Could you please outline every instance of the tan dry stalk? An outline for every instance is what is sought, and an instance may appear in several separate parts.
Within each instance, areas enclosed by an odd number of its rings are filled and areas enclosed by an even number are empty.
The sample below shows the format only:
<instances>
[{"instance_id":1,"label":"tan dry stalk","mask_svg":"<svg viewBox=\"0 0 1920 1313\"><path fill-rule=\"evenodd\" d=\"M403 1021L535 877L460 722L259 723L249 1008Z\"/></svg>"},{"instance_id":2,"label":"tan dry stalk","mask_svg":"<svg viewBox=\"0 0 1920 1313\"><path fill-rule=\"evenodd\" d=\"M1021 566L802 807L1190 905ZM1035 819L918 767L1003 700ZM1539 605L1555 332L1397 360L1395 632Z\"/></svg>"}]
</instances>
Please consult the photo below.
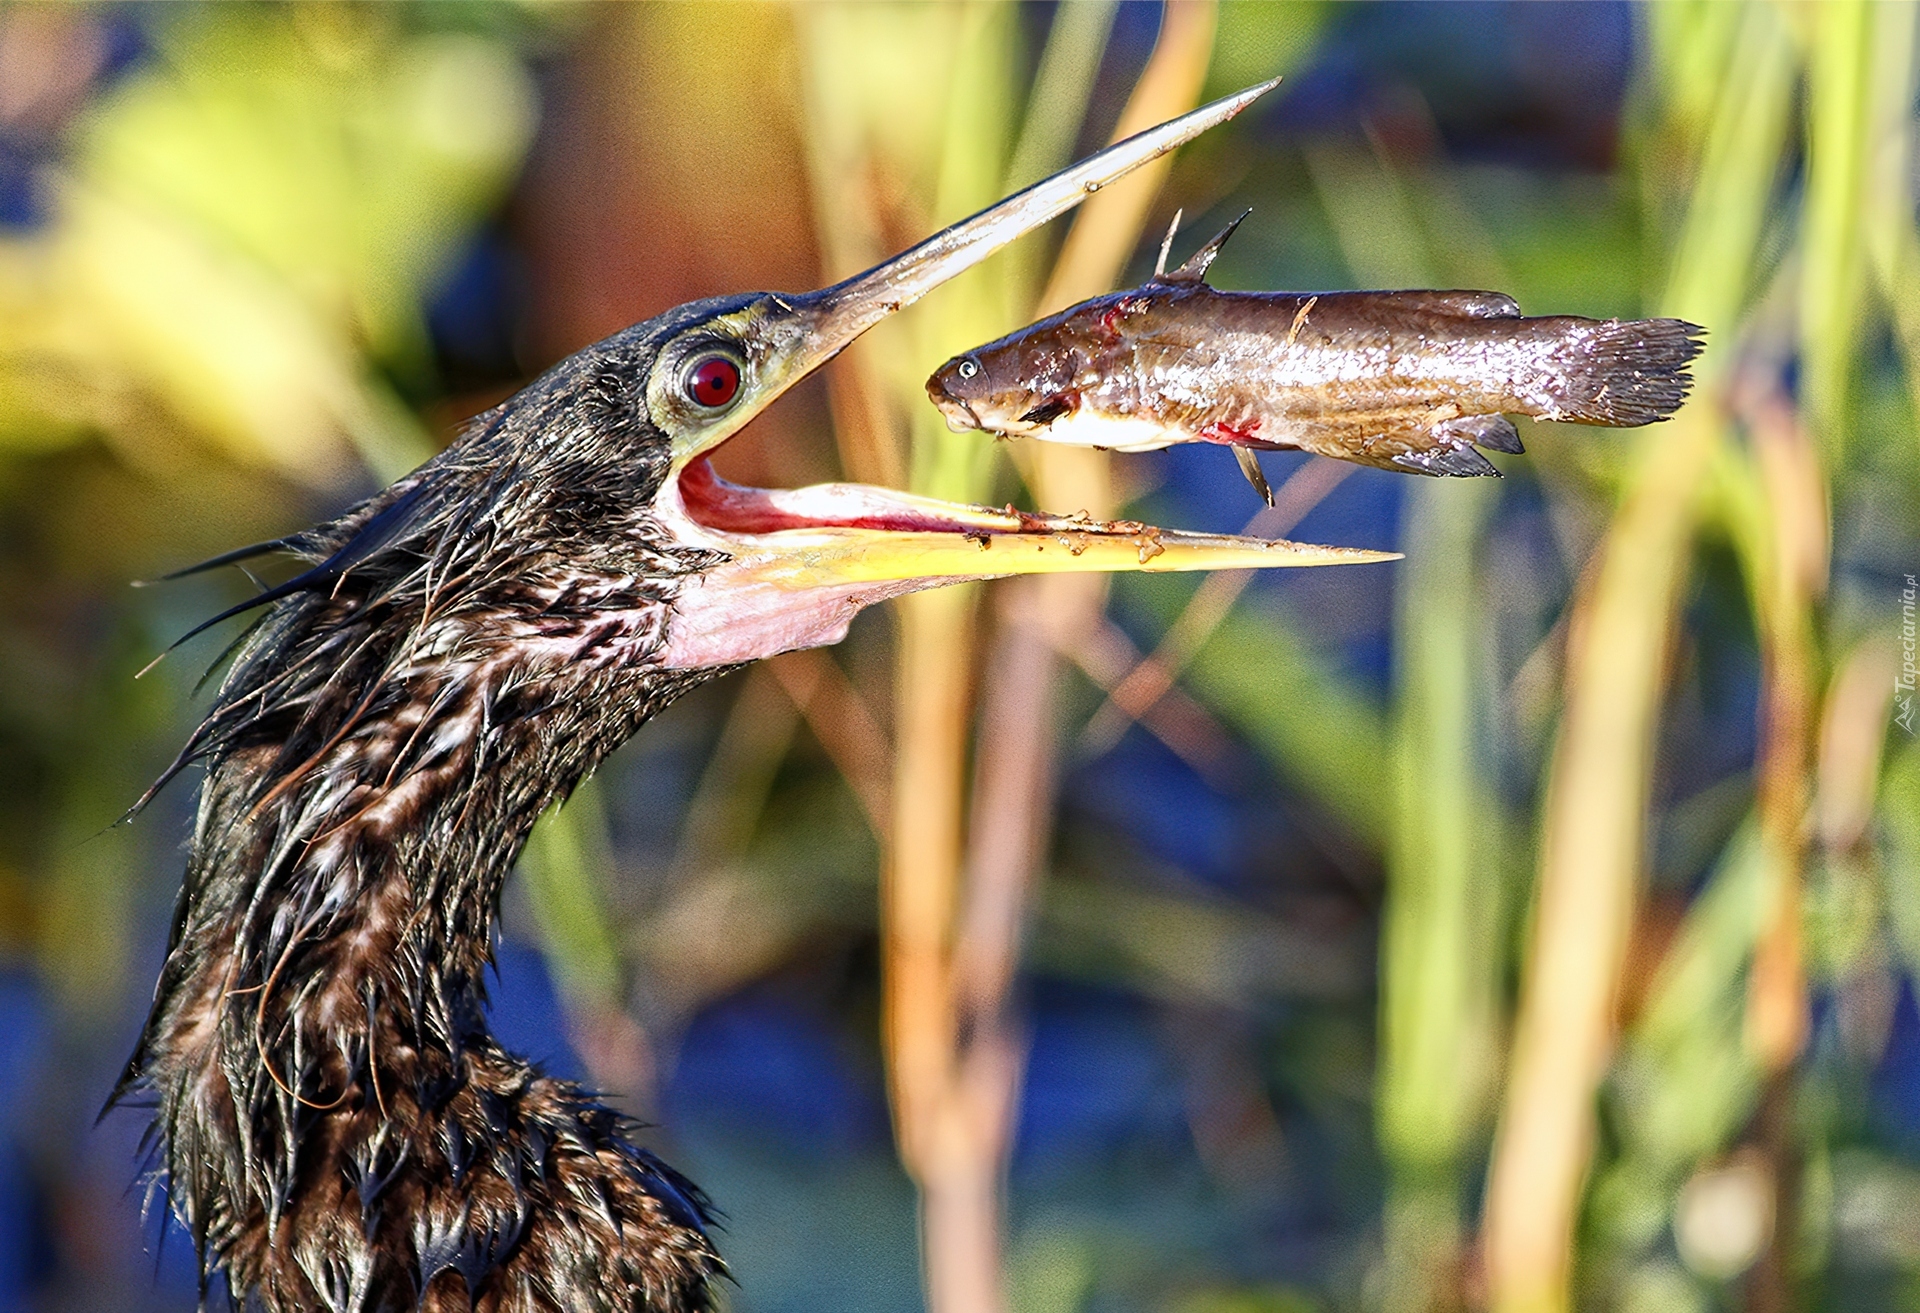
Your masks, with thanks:
<instances>
[{"instance_id":1,"label":"tan dry stalk","mask_svg":"<svg viewBox=\"0 0 1920 1313\"><path fill-rule=\"evenodd\" d=\"M827 649L806 649L775 656L767 665L857 799L877 841L886 844L891 817L888 743L874 712Z\"/></svg>"},{"instance_id":2,"label":"tan dry stalk","mask_svg":"<svg viewBox=\"0 0 1920 1313\"><path fill-rule=\"evenodd\" d=\"M1036 872L1050 832L1054 793L1054 647L1096 627L1106 592L1101 577L1061 575L1021 583L1039 606L1013 606L984 690L978 781L964 881L960 837L975 590L951 589L902 599L893 844L884 889L887 962L886 1030L902 1154L922 1193L926 1280L933 1313L993 1313L1005 1307L1000 1258L1001 1191L1018 1091L1021 1052L1007 1004ZM1042 311L1107 291L1138 243L1146 215L1171 163L1170 157L1145 166L1084 204L1042 299ZM1116 141L1197 105L1217 20L1213 0L1176 0L1166 6L1160 38L1116 128ZM1035 454L1033 487L1040 504L1109 517L1114 499L1104 456L1048 444Z\"/></svg>"},{"instance_id":3,"label":"tan dry stalk","mask_svg":"<svg viewBox=\"0 0 1920 1313\"><path fill-rule=\"evenodd\" d=\"M1824 700L1818 754L1818 782L1815 823L1819 844L1832 861L1860 851L1868 843L1876 799L1879 795L1882 759L1891 721L1891 703L1899 668L1891 643L1882 634L1860 640L1839 664Z\"/></svg>"},{"instance_id":4,"label":"tan dry stalk","mask_svg":"<svg viewBox=\"0 0 1920 1313\"><path fill-rule=\"evenodd\" d=\"M1756 581L1764 696L1756 800L1770 886L1748 992L1747 1043L1763 1070L1774 1075L1787 1069L1803 1049L1808 1025L1801 909L1810 802L1808 781L1814 754L1817 684L1812 608L1826 588L1829 537L1824 476L1815 444L1784 395L1773 391L1740 407L1751 435L1766 512L1768 560L1765 578Z\"/></svg>"},{"instance_id":5,"label":"tan dry stalk","mask_svg":"<svg viewBox=\"0 0 1920 1313\"><path fill-rule=\"evenodd\" d=\"M1784 1313L1796 1303L1792 1267L1800 1165L1792 1125L1792 1069L1804 1046L1809 1027L1802 905L1811 816L1810 774L1814 759L1818 693L1814 606L1825 590L1830 555L1826 482L1815 443L1787 397L1775 387L1741 399L1765 510L1766 552L1755 581L1763 679L1761 737L1757 770L1756 804L1767 886L1747 995L1746 1040L1766 1083L1756 1130L1770 1170L1775 1224L1752 1277L1748 1300L1755 1313Z\"/></svg>"},{"instance_id":6,"label":"tan dry stalk","mask_svg":"<svg viewBox=\"0 0 1920 1313\"><path fill-rule=\"evenodd\" d=\"M954 1080L954 1011L948 961L959 883L976 588L958 587L917 594L901 600L897 666L895 780L892 837L882 880L882 915L885 974L883 1035L891 1059L889 1070L899 1144L905 1164L925 1191L938 1176L940 1124Z\"/></svg>"}]
</instances>

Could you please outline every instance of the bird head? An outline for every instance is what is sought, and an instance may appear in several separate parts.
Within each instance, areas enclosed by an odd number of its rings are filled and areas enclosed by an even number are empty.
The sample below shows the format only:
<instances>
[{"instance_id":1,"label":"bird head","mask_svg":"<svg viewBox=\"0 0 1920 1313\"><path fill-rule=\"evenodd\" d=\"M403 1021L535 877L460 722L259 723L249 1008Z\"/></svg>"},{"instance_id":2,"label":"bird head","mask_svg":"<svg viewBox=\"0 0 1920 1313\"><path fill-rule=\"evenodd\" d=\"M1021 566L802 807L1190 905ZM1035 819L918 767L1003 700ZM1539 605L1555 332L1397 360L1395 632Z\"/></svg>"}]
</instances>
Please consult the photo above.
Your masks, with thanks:
<instances>
[{"instance_id":1,"label":"bird head","mask_svg":"<svg viewBox=\"0 0 1920 1313\"><path fill-rule=\"evenodd\" d=\"M472 424L446 451L334 522L281 543L314 563L302 574L234 610L305 594L281 613L279 655L328 664L355 643L344 631L376 632L386 679L427 662L477 671L491 652L511 655L516 684L559 670L577 695L581 664L607 669L700 672L839 639L858 610L884 598L956 581L1055 571L1182 570L1330 564L1385 559L1374 552L1158 529L1144 524L979 508L856 483L768 491L729 484L713 472L708 456L794 385L872 326L1124 174L1241 111L1273 83L1223 99L1113 146L955 225L869 271L818 292L745 294L687 303L575 354Z\"/></svg>"}]
</instances>

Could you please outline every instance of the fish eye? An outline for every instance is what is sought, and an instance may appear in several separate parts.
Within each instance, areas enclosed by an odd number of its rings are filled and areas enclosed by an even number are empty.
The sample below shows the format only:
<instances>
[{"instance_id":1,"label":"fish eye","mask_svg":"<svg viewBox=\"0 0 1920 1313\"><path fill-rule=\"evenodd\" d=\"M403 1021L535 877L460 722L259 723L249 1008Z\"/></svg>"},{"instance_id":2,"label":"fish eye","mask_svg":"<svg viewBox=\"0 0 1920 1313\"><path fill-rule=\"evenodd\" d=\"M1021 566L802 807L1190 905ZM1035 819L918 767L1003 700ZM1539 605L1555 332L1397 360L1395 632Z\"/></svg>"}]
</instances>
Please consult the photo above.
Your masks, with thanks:
<instances>
[{"instance_id":1,"label":"fish eye","mask_svg":"<svg viewBox=\"0 0 1920 1313\"><path fill-rule=\"evenodd\" d=\"M718 411L731 404L738 394L741 378L739 365L727 353L709 352L695 359L687 368L683 376L683 391L692 402L706 410Z\"/></svg>"},{"instance_id":2,"label":"fish eye","mask_svg":"<svg viewBox=\"0 0 1920 1313\"><path fill-rule=\"evenodd\" d=\"M980 364L973 357L964 357L957 364L956 371L960 379L969 380L975 377L980 371Z\"/></svg>"}]
</instances>

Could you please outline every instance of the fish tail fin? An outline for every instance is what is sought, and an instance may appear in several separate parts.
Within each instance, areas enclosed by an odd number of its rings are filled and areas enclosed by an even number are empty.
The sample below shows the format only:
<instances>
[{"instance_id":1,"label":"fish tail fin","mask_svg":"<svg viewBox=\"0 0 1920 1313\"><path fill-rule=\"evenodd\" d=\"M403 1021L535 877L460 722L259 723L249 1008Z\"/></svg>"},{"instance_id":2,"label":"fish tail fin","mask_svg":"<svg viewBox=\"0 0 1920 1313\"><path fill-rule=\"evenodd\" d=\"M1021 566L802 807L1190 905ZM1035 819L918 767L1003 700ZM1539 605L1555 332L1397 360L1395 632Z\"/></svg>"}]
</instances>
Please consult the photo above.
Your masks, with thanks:
<instances>
[{"instance_id":1,"label":"fish tail fin","mask_svg":"<svg viewBox=\"0 0 1920 1313\"><path fill-rule=\"evenodd\" d=\"M1545 418L1614 427L1636 427L1668 418L1684 403L1693 382L1688 366L1702 349L1706 330L1681 319L1632 320L1574 320L1550 348L1552 381L1546 389L1547 406L1532 412Z\"/></svg>"}]
</instances>

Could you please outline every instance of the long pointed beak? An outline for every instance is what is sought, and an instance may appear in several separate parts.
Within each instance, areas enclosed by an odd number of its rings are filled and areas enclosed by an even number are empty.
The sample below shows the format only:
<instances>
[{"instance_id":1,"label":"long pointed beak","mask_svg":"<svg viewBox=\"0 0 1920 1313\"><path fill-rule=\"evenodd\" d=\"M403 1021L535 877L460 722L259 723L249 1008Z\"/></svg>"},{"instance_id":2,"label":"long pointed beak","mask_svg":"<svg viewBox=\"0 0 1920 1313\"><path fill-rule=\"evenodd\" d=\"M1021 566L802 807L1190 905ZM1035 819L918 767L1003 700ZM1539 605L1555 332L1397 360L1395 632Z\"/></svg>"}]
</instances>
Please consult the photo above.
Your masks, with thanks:
<instances>
[{"instance_id":1,"label":"long pointed beak","mask_svg":"<svg viewBox=\"0 0 1920 1313\"><path fill-rule=\"evenodd\" d=\"M791 361L796 378L818 367L875 324L988 257L1022 235L1069 211L1106 185L1235 116L1280 83L1276 78L1209 104L1118 143L946 229L882 264L833 286L792 300L809 325L806 343Z\"/></svg>"}]
</instances>

